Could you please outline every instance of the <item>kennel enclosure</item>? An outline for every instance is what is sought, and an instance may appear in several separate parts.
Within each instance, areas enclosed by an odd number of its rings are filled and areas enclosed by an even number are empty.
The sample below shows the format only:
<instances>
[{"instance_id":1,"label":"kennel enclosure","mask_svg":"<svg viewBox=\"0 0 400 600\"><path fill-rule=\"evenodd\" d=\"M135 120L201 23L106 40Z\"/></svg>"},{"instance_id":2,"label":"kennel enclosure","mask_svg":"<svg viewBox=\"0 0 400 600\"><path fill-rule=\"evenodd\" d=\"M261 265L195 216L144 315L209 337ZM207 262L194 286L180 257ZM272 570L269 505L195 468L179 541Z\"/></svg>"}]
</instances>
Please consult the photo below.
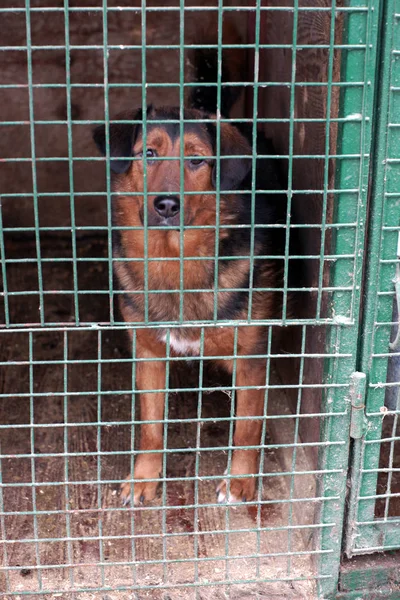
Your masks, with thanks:
<instances>
[{"instance_id":1,"label":"kennel enclosure","mask_svg":"<svg viewBox=\"0 0 400 600\"><path fill-rule=\"evenodd\" d=\"M0 195L1 312L0 469L0 594L6 598L233 598L399 598L400 443L396 327L399 255L399 0L282 0L227 2L75 0L4 0L0 8L1 43L0 50ZM113 278L112 205L109 162L98 155L90 137L94 125L112 121L119 111L154 103L183 107L191 87L191 51L201 44L198 33L203 22L215 29L215 47L221 62L217 82L217 103L221 103L222 67L230 45L223 40L227 20L232 18L242 40L232 45L246 62L246 76L239 83L241 98L228 122L247 122L253 129L253 152L257 126L272 138L277 158L284 164L287 202L284 297L288 297L288 263L303 260L304 284L298 291L303 315L266 322L268 342L260 479L256 500L242 506L218 505L214 490L232 456L237 385L209 371L207 356L172 358L168 345L163 469L159 497L148 507L122 507L117 488L135 462L138 432L135 337L129 343L126 328L165 327L165 322L123 323L116 307L117 289ZM250 314L245 322L169 323L169 331L182 325L198 328L201 348L207 327L248 327L254 324ZM288 241L296 229L302 240L303 256L291 255Z\"/></svg>"}]
</instances>

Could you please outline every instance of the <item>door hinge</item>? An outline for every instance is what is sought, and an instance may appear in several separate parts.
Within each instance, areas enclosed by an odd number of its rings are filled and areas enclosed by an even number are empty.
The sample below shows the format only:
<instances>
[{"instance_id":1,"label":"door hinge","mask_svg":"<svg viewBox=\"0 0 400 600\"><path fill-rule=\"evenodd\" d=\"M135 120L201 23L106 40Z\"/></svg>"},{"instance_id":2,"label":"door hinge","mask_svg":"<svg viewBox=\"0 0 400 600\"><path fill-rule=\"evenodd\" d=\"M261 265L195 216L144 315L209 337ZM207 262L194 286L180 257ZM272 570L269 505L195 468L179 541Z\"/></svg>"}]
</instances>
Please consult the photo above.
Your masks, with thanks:
<instances>
[{"instance_id":1,"label":"door hinge","mask_svg":"<svg viewBox=\"0 0 400 600\"><path fill-rule=\"evenodd\" d=\"M351 376L350 390L351 412L350 435L351 439L359 439L363 437L366 426L365 409L366 378L366 374L361 372L353 372Z\"/></svg>"}]
</instances>

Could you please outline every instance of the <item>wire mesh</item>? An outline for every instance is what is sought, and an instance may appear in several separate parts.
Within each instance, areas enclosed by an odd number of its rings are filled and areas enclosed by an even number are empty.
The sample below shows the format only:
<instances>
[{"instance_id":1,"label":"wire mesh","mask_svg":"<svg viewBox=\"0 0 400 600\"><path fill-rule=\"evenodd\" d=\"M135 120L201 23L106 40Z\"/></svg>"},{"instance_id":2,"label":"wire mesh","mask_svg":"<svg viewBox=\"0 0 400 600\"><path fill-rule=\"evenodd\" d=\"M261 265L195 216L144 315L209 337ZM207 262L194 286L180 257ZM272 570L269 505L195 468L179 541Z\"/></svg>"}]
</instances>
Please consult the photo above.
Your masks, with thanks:
<instances>
[{"instance_id":1,"label":"wire mesh","mask_svg":"<svg viewBox=\"0 0 400 600\"><path fill-rule=\"evenodd\" d=\"M290 599L336 596L348 461L350 374L355 372L378 34L380 0L267 2L133 2L126 0L4 0L0 9L3 31L0 49L1 149L2 153L0 231L1 274L0 387L0 542L1 554L0 597L154 598L269 597L279 593ZM169 190L149 188L151 163L179 163L179 195L194 201L198 190L186 189L184 144L174 158L147 157L147 136L158 120L148 116L148 105L178 107L174 124L181 140L198 119L184 117L191 91L211 87L216 90L215 113L202 118L203 127L215 126L215 188L207 192L216 209L213 224L186 223L183 209L173 230L179 234L177 255L152 255L151 236L166 227L153 225L144 209L142 225L116 225L112 210L119 198L147 198ZM227 125L248 126L250 148L240 158L251 162L250 215L248 222L232 225L223 221L223 131ZM143 191L113 190L111 125L131 126L135 119L118 116L121 110L142 108ZM121 506L119 486L144 455L162 455L157 499L140 506ZM214 490L226 478L227 495L241 476L232 472L235 451L259 450L255 498L239 504L219 503ZM155 365L149 392L164 402L157 417L145 423L162 426L162 447L148 450L139 447L141 425L139 377L145 366ZM231 262L248 265L248 281L223 285L223 293L245 294L245 311L239 317L221 314L221 272ZM225 65L230 53L238 53L246 73L227 83L242 94L230 117L224 114ZM193 80L193 52L206 47L217 55L217 74L213 83ZM267 202L278 196L287 207L283 221L258 224L255 205L261 192ZM263 158L282 169L283 187L260 188L256 174ZM237 417L238 397L247 390L263 394L261 415ZM116 236L125 232L143 236L142 255L116 255ZM143 268L143 286L120 289L113 272L136 264ZM239 228L250 233L247 252L221 251L220 238ZM279 285L260 284L254 274L259 263L277 260L282 276ZM262 229L284 233L281 251L258 252L256 234ZM235 426L246 419L261 430L260 444L235 442ZM280 310L269 316L256 316L257 297L273 292L280 296ZM186 272L212 264L212 283L186 289ZM140 350L142 332L151 332L164 342L162 355L144 356ZM185 239L198 233L211 236L208 252L186 254ZM117 302L134 296L143 307L141 318L123 319ZM263 381L243 380L242 360L263 362ZM173 284L155 285L151 274L166 264L179 272ZM243 340L251 337L255 328L263 328L263 349L242 353ZM212 335L222 337L229 328L232 342L224 354L207 349ZM178 299L176 313L160 318L151 308L159 299L167 305L170 297ZM105 156L99 156L91 139L93 126L105 125ZM199 306L211 299L209 312L187 317L189 295L197 295ZM264 156L257 145L259 128L273 141L273 150ZM190 332L195 347L176 351L181 333ZM232 42L223 38L231 19L241 36ZM384 232L393 237L397 231L389 218ZM213 366L230 364L231 376ZM138 482L130 475L131 498ZM395 456L393 439L389 439L391 462ZM297 310L292 309L292 296L298 297ZM304 274L299 284L291 273ZM133 164L138 159L121 155Z\"/></svg>"},{"instance_id":2,"label":"wire mesh","mask_svg":"<svg viewBox=\"0 0 400 600\"><path fill-rule=\"evenodd\" d=\"M112 298L117 291L113 289L111 232L113 228L111 216L110 173L107 168L102 171L106 177L105 189L98 185L99 166L92 163L105 160L93 155L92 149L87 147L87 126L102 121L92 116L94 112L103 113L108 123L117 101L123 106L123 96L132 106L134 96L145 108L149 88L155 88L153 98L163 84L177 91L182 108L186 90L195 84L184 80L184 63L187 52L197 46L192 40L185 40L184 14L193 30L193 16L197 17L201 7L151 6L142 9L124 6L121 14L131 16L134 34L142 44L108 43L109 30L115 36L116 29L121 36L120 42L125 42L127 25L119 31L122 18L119 8L104 4L90 7L90 11L81 6L55 6L45 3L42 7L33 6L2 8L4 13L19 30L22 34L13 37L13 44L3 44L2 55L18 61L16 54L27 54L27 83L4 83L1 89L17 93L26 88L28 95L28 107L30 148L18 148L18 156L5 155L7 163L26 180L22 163L32 167L31 191L18 188L12 193L5 184L3 195L4 211L20 202L25 215L20 224L4 225L3 235L6 239L16 233L33 235L36 242L33 256L20 257L4 256L3 260L12 268L16 261L24 259L31 261L28 272L36 271L37 283L33 281L19 289L7 289L7 304L22 295L30 294L34 313L28 322L50 325L61 324L62 320L47 312L46 305L73 302L72 320L77 324L89 323L94 319L83 307L89 295L95 298L102 294L105 308L99 320L114 323ZM354 132L361 123L360 113L339 118L332 106L335 88L350 86L358 93L364 84L364 80L345 82L333 79L334 57L349 46L335 39L335 20L329 20L333 10L338 20L352 9L334 4L317 8L296 6L290 43L262 44L256 35L254 44L242 44L241 48L256 48L256 57L265 50L294 50L289 81L265 81L258 85L258 65L254 64L254 74L249 81L238 82L241 86L254 87L253 109L245 121L253 124L253 152L257 125L266 126L270 123L288 123L289 137L287 151L277 154L277 158L287 160L288 168L288 190L275 190L288 196L287 220L284 226L287 232L284 253L283 311L282 318L286 322L287 293L290 289L288 278L289 252L289 233L297 228L303 230L309 228L321 238L318 249L304 257L309 264L319 261L319 277L308 286L302 286L302 291L316 297L317 306L310 313L310 322L325 321L321 314L322 302L332 290L323 277L324 266L337 261L351 265L355 260L354 247L350 247L346 256L333 254L325 256L325 237L333 227L355 231L356 221L331 224L326 219L328 194L339 195L344 189L336 189L329 171L334 161L344 161L350 156L330 151L331 124L353 119L355 123ZM258 89L264 90L268 86L284 87L285 83L290 87L289 113L282 118L264 118L258 114ZM157 51L170 56L175 48L179 57L178 71L180 80L176 82L147 81L146 64ZM171 15L179 35L174 35L177 43L169 45L146 43L146 11L152 16ZM326 110L323 116L302 118L295 115L296 94L305 88L315 86L323 97L323 87L327 87ZM322 200L322 223L291 223L290 218L290 206L293 198L308 194ZM295 69L297 52L325 52L329 57L320 81L302 81ZM297 152L293 140L304 124L321 123L327 132L319 153ZM326 19L326 39L317 43L304 39L302 44L296 41L298 16L314 13L316 18ZM323 176L319 185L312 189L296 189L293 173L294 163L308 158L312 166L322 161ZM79 286L79 274L90 260L107 265L107 274L98 285L95 293ZM44 118L37 118L33 110L40 110L42 102L33 103L38 90L47 91L55 89L55 102L61 102L60 110L65 112L65 119L49 119L49 111L42 110ZM108 234L107 256L81 256L82 236L93 235L101 231ZM118 71L115 60L129 53L139 68L140 77L137 83L112 81ZM58 232L68 240L68 246L61 256L43 254L41 235ZM54 77L60 78L64 75L65 83L46 81L45 69L41 71L41 82L34 79L41 60L49 60L57 52L57 59L65 63ZM286 14L282 6L256 6L252 8L244 6L235 7L244 17L253 13L258 24L256 31L260 31L260 15ZM65 268L65 283L55 290L46 286L48 277L42 274L57 262L61 262ZM96 106L88 106L89 119L81 118L75 97L81 101L89 87L96 89ZM66 186L66 190L43 190L44 180L50 181L54 170L62 170L65 183L57 182L59 187ZM4 118L1 123L11 135L25 131L26 121ZM79 24L90 20L95 19L91 35L98 43L91 43L79 38ZM48 155L47 133L50 128L58 133L59 152L54 156ZM45 45L46 37L40 37L43 16L51 20L54 29L53 38ZM102 61L90 78L101 77L101 83L87 82L87 60ZM84 207L86 198L96 210L96 221L103 220L94 225L92 215L87 215ZM360 21L364 20L368 5L361 3L354 10ZM11 321L7 305L4 319L14 326L24 326L27 320ZM355 295L354 284L340 286L344 294ZM219 255L201 257L215 260L215 277L218 277ZM203 8L199 15L215 14L216 6ZM362 56L366 49L362 42L351 47ZM352 190L346 186L346 194L359 193L356 184ZM36 130L41 132L41 139L35 142ZM216 322L216 306L210 322ZM30 31L32 20L34 24L33 39ZM113 96L111 102L110 94L116 90L119 96ZM356 161L360 157L351 153L351 159ZM78 58L86 52L91 58ZM80 61L75 74L73 64ZM229 7L223 7L226 14L231 13ZM149 261L151 257L143 256L142 261ZM148 292L146 285L142 293L146 296ZM250 284L250 306L253 288ZM184 318L181 305L180 322ZM184 292L180 286L181 302ZM45 220L51 220L51 225L46 225ZM57 198L57 210L53 209ZM23 27L26 19L26 34ZM27 223L32 216L32 225ZM222 26L222 15L218 22ZM38 177L42 182L38 188ZM80 148L74 152L74 145Z\"/></svg>"}]
</instances>

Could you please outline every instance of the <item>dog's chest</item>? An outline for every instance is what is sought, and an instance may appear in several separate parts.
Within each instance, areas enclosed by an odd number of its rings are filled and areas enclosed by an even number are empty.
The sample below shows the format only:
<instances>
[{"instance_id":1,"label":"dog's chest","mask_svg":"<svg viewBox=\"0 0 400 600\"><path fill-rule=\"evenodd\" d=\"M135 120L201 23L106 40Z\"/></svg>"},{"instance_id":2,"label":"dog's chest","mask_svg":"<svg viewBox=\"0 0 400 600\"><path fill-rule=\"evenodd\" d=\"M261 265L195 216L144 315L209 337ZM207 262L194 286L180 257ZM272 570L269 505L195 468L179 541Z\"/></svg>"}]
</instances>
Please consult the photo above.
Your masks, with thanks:
<instances>
[{"instance_id":1,"label":"dog's chest","mask_svg":"<svg viewBox=\"0 0 400 600\"><path fill-rule=\"evenodd\" d=\"M170 347L176 354L183 355L196 356L200 354L200 340L192 339L188 339L180 335L178 331L171 330L169 334L169 343ZM165 331L161 335L161 339L164 343L168 343L168 337Z\"/></svg>"}]
</instances>

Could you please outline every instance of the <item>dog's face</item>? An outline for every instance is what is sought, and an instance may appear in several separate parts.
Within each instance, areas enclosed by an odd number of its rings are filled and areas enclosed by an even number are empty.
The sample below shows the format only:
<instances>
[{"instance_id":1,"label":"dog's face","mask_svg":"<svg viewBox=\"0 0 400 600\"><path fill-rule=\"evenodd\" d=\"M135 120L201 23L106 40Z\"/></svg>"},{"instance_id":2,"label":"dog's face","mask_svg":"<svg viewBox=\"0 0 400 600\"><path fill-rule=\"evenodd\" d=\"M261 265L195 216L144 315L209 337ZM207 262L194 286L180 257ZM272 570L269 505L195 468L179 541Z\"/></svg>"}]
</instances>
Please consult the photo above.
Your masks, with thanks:
<instances>
[{"instance_id":1,"label":"dog's face","mask_svg":"<svg viewBox=\"0 0 400 600\"><path fill-rule=\"evenodd\" d=\"M213 150L207 135L201 126L187 127L181 142L178 125L149 124L146 137L147 173L147 209L148 225L158 226L163 225L178 226L180 222L182 211L185 225L208 222L215 213L215 196L212 192L212 157ZM128 176L133 190L144 193L144 144L142 131L133 145L133 155L135 159ZM144 208L141 202L140 215L142 222L144 221ZM182 175L181 171L181 154L184 158Z\"/></svg>"},{"instance_id":2,"label":"dog's face","mask_svg":"<svg viewBox=\"0 0 400 600\"><path fill-rule=\"evenodd\" d=\"M121 194L125 192L132 211L132 223L144 225L145 221L145 212L147 208L147 225L152 226L179 226L182 216L184 225L214 225L216 214L216 193L218 170L215 157L217 153L217 132L215 124L201 121L213 117L194 110L186 110L184 116L185 121L182 138L179 120L179 110L170 108L156 110L149 108L146 117L146 145L143 138L143 128L140 123L111 123L109 131L110 165L113 175L113 190ZM250 146L237 129L227 123L221 123L220 131L219 188L225 197L224 204L228 201L229 192L238 189L251 169L251 158L235 158L235 156L250 155ZM94 133L94 139L102 154L106 153L105 126L99 126ZM140 111L133 115L125 115L121 120L141 121L143 115ZM234 205L226 209L231 214L235 212ZM235 195L230 195L231 202L235 204Z\"/></svg>"}]
</instances>

